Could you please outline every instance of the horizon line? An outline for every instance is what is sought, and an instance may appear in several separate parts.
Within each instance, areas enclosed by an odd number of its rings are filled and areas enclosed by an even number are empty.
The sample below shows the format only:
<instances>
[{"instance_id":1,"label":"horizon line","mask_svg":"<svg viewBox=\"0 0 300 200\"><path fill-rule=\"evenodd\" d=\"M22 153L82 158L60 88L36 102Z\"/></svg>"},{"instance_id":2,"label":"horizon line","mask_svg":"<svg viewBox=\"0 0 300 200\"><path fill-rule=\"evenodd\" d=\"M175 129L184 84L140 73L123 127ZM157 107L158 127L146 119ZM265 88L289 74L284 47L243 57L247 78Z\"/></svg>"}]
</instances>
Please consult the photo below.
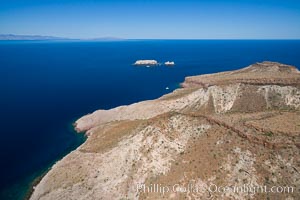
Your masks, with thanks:
<instances>
[{"instance_id":1,"label":"horizon line","mask_svg":"<svg viewBox=\"0 0 300 200\"><path fill-rule=\"evenodd\" d=\"M24 37L23 40L29 40L27 41L33 40L31 41L38 40L62 40L85 41L110 40L122 41L127 40L300 40L300 38L126 38L111 36L92 37L86 38L71 38L63 36L44 35L34 34L30 35L22 34L4 34L0 33L0 38L1 41L6 41L21 40L23 39L17 39L13 38L13 37ZM2 38L1 37L12 37L12 38L8 39Z\"/></svg>"}]
</instances>

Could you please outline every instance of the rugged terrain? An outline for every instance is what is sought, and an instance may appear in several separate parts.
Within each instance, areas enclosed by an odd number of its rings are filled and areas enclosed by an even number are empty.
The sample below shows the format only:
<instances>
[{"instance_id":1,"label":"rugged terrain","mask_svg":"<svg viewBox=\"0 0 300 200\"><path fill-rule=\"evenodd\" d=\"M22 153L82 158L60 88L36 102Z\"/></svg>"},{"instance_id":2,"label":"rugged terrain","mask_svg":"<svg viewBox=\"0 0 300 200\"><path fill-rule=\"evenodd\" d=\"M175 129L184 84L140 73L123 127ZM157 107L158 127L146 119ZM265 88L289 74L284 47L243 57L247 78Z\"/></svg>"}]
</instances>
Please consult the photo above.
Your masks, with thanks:
<instances>
[{"instance_id":1,"label":"rugged terrain","mask_svg":"<svg viewBox=\"0 0 300 200\"><path fill-rule=\"evenodd\" d=\"M122 106L109 110L99 110L83 117L76 121L76 130L87 133L88 137L85 143L58 162L51 169L36 187L31 197L32 200L41 199L108 199L228 199L300 199L300 73L296 67L272 62L262 62L239 70L214 74L194 76L186 78L181 88L158 99L141 102L126 106ZM229 190L218 192L212 191L211 185L222 186L237 186L250 185L254 187L290 186L294 188L292 192L273 193L263 192L236 192ZM171 190L163 192L149 189L155 184ZM137 190L137 185L144 187ZM190 190L184 190L190 186Z\"/></svg>"}]
</instances>

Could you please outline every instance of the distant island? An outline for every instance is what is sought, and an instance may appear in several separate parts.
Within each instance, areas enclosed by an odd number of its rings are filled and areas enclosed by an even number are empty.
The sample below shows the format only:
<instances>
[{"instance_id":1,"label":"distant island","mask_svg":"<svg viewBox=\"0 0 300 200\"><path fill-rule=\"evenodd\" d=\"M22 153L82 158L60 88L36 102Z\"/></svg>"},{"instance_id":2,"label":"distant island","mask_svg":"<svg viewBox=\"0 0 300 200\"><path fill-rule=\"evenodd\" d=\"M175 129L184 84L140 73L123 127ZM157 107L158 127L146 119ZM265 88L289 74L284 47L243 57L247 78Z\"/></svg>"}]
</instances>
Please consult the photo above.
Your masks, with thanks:
<instances>
[{"instance_id":1,"label":"distant island","mask_svg":"<svg viewBox=\"0 0 300 200\"><path fill-rule=\"evenodd\" d=\"M160 64L155 60L138 60L133 64L136 65L152 65L152 66Z\"/></svg>"},{"instance_id":2,"label":"distant island","mask_svg":"<svg viewBox=\"0 0 300 200\"><path fill-rule=\"evenodd\" d=\"M122 38L111 37L107 37L91 38L84 39L74 38L59 37L53 36L34 35L24 35L6 34L0 34L0 40L4 41L7 40L7 41L14 40L26 40L30 41L39 40L51 40L55 41L60 40L72 40L77 41L75 40L82 41L117 41L126 40Z\"/></svg>"},{"instance_id":3,"label":"distant island","mask_svg":"<svg viewBox=\"0 0 300 200\"><path fill-rule=\"evenodd\" d=\"M137 60L133 65L141 66L145 66L147 67L160 65L162 64L155 60ZM170 66L176 65L175 64L175 62L173 61L168 61L163 63L165 64L163 65Z\"/></svg>"},{"instance_id":4,"label":"distant island","mask_svg":"<svg viewBox=\"0 0 300 200\"><path fill-rule=\"evenodd\" d=\"M175 65L175 62L173 61L168 61L164 63L166 66L171 66Z\"/></svg>"},{"instance_id":5,"label":"distant island","mask_svg":"<svg viewBox=\"0 0 300 200\"><path fill-rule=\"evenodd\" d=\"M69 40L69 38L58 37L50 36L33 35L22 35L6 34L0 34L0 40Z\"/></svg>"}]
</instances>

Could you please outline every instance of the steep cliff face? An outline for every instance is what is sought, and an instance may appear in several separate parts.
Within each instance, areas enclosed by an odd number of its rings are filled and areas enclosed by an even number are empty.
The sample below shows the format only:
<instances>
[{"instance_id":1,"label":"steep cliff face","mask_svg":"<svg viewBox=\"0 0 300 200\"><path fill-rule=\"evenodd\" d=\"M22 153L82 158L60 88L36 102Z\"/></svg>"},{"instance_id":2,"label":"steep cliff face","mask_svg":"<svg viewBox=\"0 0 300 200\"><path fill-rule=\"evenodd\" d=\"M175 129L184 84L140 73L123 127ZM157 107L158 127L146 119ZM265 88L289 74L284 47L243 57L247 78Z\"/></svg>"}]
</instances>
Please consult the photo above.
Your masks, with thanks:
<instances>
[{"instance_id":1,"label":"steep cliff face","mask_svg":"<svg viewBox=\"0 0 300 200\"><path fill-rule=\"evenodd\" d=\"M175 199L250 199L282 198L299 199L300 170L300 73L295 67L272 62L263 62L254 64L240 70L191 77L187 77L181 88L158 99L136 103L128 106L123 106L108 110L99 110L83 117L76 121L76 130L86 132L89 136L86 142L53 166L49 172L36 187L30 199ZM208 189L212 184L220 186L241 186L245 184L255 186L290 186L295 188L293 193L240 193L230 190L222 192L212 192ZM156 184L169 189L168 192L143 190L140 184L144 184L144 190ZM202 191L186 191L180 190L191 183ZM174 185L179 186L173 190Z\"/></svg>"}]
</instances>

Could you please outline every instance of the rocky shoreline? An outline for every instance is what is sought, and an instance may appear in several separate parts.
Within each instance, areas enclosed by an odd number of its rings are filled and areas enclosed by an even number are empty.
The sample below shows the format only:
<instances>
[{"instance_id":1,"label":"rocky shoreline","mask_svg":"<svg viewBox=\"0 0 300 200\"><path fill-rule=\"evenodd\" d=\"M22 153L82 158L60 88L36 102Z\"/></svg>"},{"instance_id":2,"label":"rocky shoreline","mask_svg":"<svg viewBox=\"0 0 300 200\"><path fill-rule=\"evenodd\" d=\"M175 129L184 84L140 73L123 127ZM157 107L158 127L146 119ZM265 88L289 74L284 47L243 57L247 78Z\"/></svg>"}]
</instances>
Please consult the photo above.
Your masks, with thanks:
<instances>
[{"instance_id":1,"label":"rocky shoreline","mask_svg":"<svg viewBox=\"0 0 300 200\"><path fill-rule=\"evenodd\" d=\"M211 183L223 185L241 184L264 185L280 185L288 182L291 186L296 188L300 185L299 174L300 159L299 155L300 139L300 124L296 124L300 119L300 73L296 67L273 62L263 62L254 64L239 70L199 76L187 77L181 88L174 91L155 100L145 101L126 106L122 106L107 110L98 110L79 119L75 122L75 129L79 132L86 132L88 137L85 143L56 163L35 188L30 199L155 199L169 198L182 199L188 198L195 199L211 197L217 199L223 199L274 198L276 194L248 194L227 192L211 194L204 190L198 194L171 192L166 194L145 192L136 189L135 185L142 184L149 185L156 183L168 185L179 183L184 185L195 179L195 184L204 188ZM298 192L290 194L284 194L284 198L295 199L299 198Z\"/></svg>"}]
</instances>

